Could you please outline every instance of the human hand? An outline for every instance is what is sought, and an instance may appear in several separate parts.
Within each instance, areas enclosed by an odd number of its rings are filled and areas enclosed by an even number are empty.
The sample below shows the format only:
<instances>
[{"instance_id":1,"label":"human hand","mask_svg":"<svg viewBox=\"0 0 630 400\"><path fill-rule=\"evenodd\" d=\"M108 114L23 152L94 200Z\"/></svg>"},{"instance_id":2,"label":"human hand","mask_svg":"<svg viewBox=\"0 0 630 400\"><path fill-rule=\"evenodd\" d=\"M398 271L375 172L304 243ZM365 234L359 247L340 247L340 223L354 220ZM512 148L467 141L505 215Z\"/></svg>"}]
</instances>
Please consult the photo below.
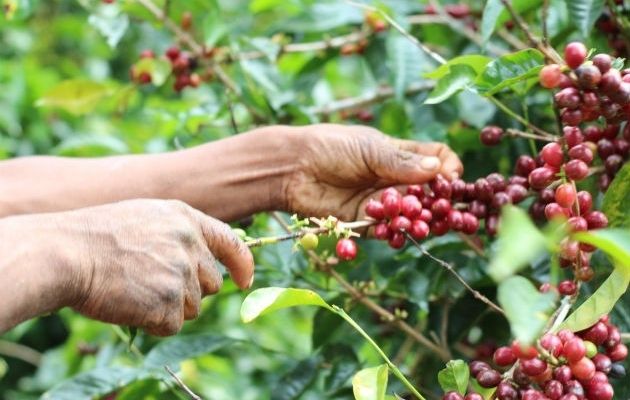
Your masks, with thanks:
<instances>
[{"instance_id":1,"label":"human hand","mask_svg":"<svg viewBox=\"0 0 630 400\"><path fill-rule=\"evenodd\" d=\"M66 245L78 247L79 261L73 271L75 277L73 308L86 316L106 322L143 328L150 334L162 336L179 332L184 320L198 317L201 297L218 292L222 284L222 276L215 266L216 258L224 264L239 287L248 289L253 279L253 258L248 248L235 235L229 226L194 209L179 201L149 200L132 200L64 213L63 230L69 241Z\"/></svg>"},{"instance_id":2,"label":"human hand","mask_svg":"<svg viewBox=\"0 0 630 400\"><path fill-rule=\"evenodd\" d=\"M427 182L440 174L450 180L462 173L463 168L459 159L446 145L439 143L423 143L392 138L372 128L361 126L349 126L330 124L318 124L296 128L300 133L295 135L301 143L299 154L300 161L296 169L285 179L284 190L285 206L288 211L307 216L323 217L333 215L345 221L354 220L363 214L363 205L371 198L379 196L381 190L387 187L404 184L419 184Z\"/></svg>"}]
</instances>

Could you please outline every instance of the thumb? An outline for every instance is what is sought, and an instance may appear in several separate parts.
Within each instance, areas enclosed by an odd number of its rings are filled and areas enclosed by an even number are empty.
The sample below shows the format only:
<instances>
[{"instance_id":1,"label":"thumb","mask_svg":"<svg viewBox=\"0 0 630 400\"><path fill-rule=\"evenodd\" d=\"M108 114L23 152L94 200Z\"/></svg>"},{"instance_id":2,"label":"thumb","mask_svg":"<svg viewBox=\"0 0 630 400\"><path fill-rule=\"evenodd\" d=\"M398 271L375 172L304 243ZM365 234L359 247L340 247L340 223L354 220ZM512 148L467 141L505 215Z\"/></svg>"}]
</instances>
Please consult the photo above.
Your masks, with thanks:
<instances>
[{"instance_id":1,"label":"thumb","mask_svg":"<svg viewBox=\"0 0 630 400\"><path fill-rule=\"evenodd\" d=\"M379 151L378 164L374 169L378 176L394 184L403 184L422 183L427 182L434 178L441 170L441 163L438 157L422 155L404 150L399 149L393 146L389 146L389 148Z\"/></svg>"}]
</instances>

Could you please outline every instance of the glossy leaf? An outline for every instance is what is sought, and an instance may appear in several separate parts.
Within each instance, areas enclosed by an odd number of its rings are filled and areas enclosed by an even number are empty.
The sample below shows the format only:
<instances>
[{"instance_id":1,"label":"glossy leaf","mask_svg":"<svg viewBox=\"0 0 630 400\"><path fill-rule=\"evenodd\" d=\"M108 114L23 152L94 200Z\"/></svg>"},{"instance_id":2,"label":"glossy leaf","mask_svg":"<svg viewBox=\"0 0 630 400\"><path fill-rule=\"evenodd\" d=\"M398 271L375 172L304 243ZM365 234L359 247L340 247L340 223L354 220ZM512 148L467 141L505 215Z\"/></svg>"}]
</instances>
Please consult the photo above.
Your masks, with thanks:
<instances>
[{"instance_id":1,"label":"glossy leaf","mask_svg":"<svg viewBox=\"0 0 630 400\"><path fill-rule=\"evenodd\" d=\"M474 69L464 64L458 64L452 66L447 74L438 80L435 87L429 95L429 97L425 100L425 104L437 104L444 101L461 90L467 87L475 80L476 76Z\"/></svg>"},{"instance_id":2,"label":"glossy leaf","mask_svg":"<svg viewBox=\"0 0 630 400\"><path fill-rule=\"evenodd\" d=\"M626 163L623 167L617 174L605 194L602 206L602 210L608 218L610 227L621 227L630 228L630 163Z\"/></svg>"},{"instance_id":3,"label":"glossy leaf","mask_svg":"<svg viewBox=\"0 0 630 400\"><path fill-rule=\"evenodd\" d=\"M602 250L613 259L618 267L630 269L630 229L611 228L586 232L581 232L574 235L577 240L591 244Z\"/></svg>"},{"instance_id":4,"label":"glossy leaf","mask_svg":"<svg viewBox=\"0 0 630 400\"><path fill-rule=\"evenodd\" d=\"M390 81L397 99L403 99L405 91L411 83L417 82L421 76L423 72L430 68L432 61L417 47L407 39L399 35L392 35L388 37L386 44L386 49L388 56L388 65L390 72Z\"/></svg>"},{"instance_id":5,"label":"glossy leaf","mask_svg":"<svg viewBox=\"0 0 630 400\"><path fill-rule=\"evenodd\" d=\"M252 321L258 317L277 310L290 307L305 305L314 305L333 310L317 293L307 289L270 287L255 290L246 297L241 307L241 319L247 323Z\"/></svg>"},{"instance_id":6,"label":"glossy leaf","mask_svg":"<svg viewBox=\"0 0 630 400\"><path fill-rule=\"evenodd\" d=\"M583 37L586 37L590 32L596 20L601 16L605 2L604 0L565 0L573 23L578 29Z\"/></svg>"},{"instance_id":7,"label":"glossy leaf","mask_svg":"<svg viewBox=\"0 0 630 400\"><path fill-rule=\"evenodd\" d=\"M136 368L118 366L116 367L99 367L78 375L68 380L64 381L51 390L43 394L41 400L70 400L96 398L103 396L140 378L143 376L142 371Z\"/></svg>"},{"instance_id":8,"label":"glossy leaf","mask_svg":"<svg viewBox=\"0 0 630 400\"><path fill-rule=\"evenodd\" d=\"M444 392L455 391L464 396L466 393L469 381L469 366L462 360L452 360L447 363L445 368L438 373L438 380L441 387Z\"/></svg>"},{"instance_id":9,"label":"glossy leaf","mask_svg":"<svg viewBox=\"0 0 630 400\"><path fill-rule=\"evenodd\" d=\"M473 54L471 55L467 55L455 57L431 72L423 74L424 77L431 79L439 79L448 74L452 66L459 65L465 65L470 67L478 74L482 72L485 67L492 59L483 55Z\"/></svg>"},{"instance_id":10,"label":"glossy leaf","mask_svg":"<svg viewBox=\"0 0 630 400\"><path fill-rule=\"evenodd\" d=\"M318 371L320 367L321 359L319 356L313 356L299 362L288 373L281 377L272 390L271 395L271 400L290 400L299 399L303 393L312 383L317 375Z\"/></svg>"},{"instance_id":11,"label":"glossy leaf","mask_svg":"<svg viewBox=\"0 0 630 400\"><path fill-rule=\"evenodd\" d=\"M545 250L546 246L546 238L532 222L526 212L517 207L512 206L508 206L503 208L501 219L501 223L498 235L496 251L491 260L488 271L489 275L496 281L501 281L511 276L527 265L542 254Z\"/></svg>"},{"instance_id":12,"label":"glossy leaf","mask_svg":"<svg viewBox=\"0 0 630 400\"><path fill-rule=\"evenodd\" d=\"M181 335L162 341L147 354L144 360L143 367L150 369L162 369L166 364L177 369L179 363L185 360L213 352L226 346L234 344L234 340L226 337L214 334L204 333L205 334L187 335Z\"/></svg>"},{"instance_id":13,"label":"glossy leaf","mask_svg":"<svg viewBox=\"0 0 630 400\"><path fill-rule=\"evenodd\" d=\"M112 90L108 86L104 84L84 79L75 79L62 82L48 91L45 95L38 100L36 106L59 108L76 115L81 115L93 111L100 101L112 94Z\"/></svg>"},{"instance_id":14,"label":"glossy leaf","mask_svg":"<svg viewBox=\"0 0 630 400\"><path fill-rule=\"evenodd\" d=\"M544 63L544 57L537 49L526 49L517 52L508 54L497 59L489 63L483 72L476 80L475 85L480 92L485 95L491 95L504 89L512 87L524 81L537 76Z\"/></svg>"},{"instance_id":15,"label":"glossy leaf","mask_svg":"<svg viewBox=\"0 0 630 400\"><path fill-rule=\"evenodd\" d=\"M388 368L386 364L379 365L381 366L361 370L355 374L352 380L353 392L356 400L384 400L387 386L388 376Z\"/></svg>"},{"instance_id":16,"label":"glossy leaf","mask_svg":"<svg viewBox=\"0 0 630 400\"><path fill-rule=\"evenodd\" d=\"M518 276L513 276L500 283L498 287L498 301L505 312L510 325L513 336L523 344L531 344L541 333L545 327L554 309L556 297L555 293L540 293L532 283L525 278Z\"/></svg>"},{"instance_id":17,"label":"glossy leaf","mask_svg":"<svg viewBox=\"0 0 630 400\"><path fill-rule=\"evenodd\" d=\"M560 327L560 329L568 329L573 331L577 331L585 329L593 325L604 315L609 314L621 296L627 291L630 280L630 269L624 268L615 268L608 278L602 283L598 289L567 318Z\"/></svg>"},{"instance_id":18,"label":"glossy leaf","mask_svg":"<svg viewBox=\"0 0 630 400\"><path fill-rule=\"evenodd\" d=\"M481 29L481 33L482 39L484 43L488 41L494 31L497 24L498 19L504 9L503 3L499 0L487 0L482 14Z\"/></svg>"}]
</instances>

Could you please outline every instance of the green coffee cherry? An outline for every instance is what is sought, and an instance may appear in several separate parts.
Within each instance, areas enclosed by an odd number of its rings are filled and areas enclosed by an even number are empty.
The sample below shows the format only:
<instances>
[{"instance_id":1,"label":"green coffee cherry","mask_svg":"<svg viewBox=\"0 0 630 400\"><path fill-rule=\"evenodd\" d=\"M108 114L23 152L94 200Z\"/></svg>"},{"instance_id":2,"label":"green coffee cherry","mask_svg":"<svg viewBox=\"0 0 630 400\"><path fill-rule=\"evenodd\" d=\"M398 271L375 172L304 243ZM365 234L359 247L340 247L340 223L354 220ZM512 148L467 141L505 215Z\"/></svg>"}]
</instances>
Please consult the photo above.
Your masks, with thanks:
<instances>
[{"instance_id":1,"label":"green coffee cherry","mask_svg":"<svg viewBox=\"0 0 630 400\"><path fill-rule=\"evenodd\" d=\"M319 240L317 235L313 233L308 233L301 237L299 242L302 247L306 250L313 250L317 248Z\"/></svg>"}]
</instances>

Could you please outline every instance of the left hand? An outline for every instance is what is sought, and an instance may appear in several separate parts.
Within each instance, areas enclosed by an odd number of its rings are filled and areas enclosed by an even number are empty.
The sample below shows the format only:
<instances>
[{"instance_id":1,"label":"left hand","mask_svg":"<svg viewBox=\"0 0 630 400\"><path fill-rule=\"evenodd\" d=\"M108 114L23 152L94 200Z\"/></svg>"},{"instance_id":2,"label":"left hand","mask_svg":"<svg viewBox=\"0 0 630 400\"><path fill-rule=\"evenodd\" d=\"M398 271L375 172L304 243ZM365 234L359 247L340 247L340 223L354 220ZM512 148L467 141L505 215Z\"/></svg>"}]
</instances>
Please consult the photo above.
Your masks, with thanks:
<instances>
[{"instance_id":1,"label":"left hand","mask_svg":"<svg viewBox=\"0 0 630 400\"><path fill-rule=\"evenodd\" d=\"M287 211L294 212L304 216L325 217L332 215L346 221L354 220L363 215L364 204L371 198L378 198L382 189L390 186L426 183L440 174L450 180L462 174L463 168L458 156L447 146L441 143L423 143L392 138L373 128L361 126L349 126L330 124L318 124L296 128L300 132L296 135L301 144L299 154L300 160L296 169L286 177L283 187L285 207Z\"/></svg>"}]
</instances>

